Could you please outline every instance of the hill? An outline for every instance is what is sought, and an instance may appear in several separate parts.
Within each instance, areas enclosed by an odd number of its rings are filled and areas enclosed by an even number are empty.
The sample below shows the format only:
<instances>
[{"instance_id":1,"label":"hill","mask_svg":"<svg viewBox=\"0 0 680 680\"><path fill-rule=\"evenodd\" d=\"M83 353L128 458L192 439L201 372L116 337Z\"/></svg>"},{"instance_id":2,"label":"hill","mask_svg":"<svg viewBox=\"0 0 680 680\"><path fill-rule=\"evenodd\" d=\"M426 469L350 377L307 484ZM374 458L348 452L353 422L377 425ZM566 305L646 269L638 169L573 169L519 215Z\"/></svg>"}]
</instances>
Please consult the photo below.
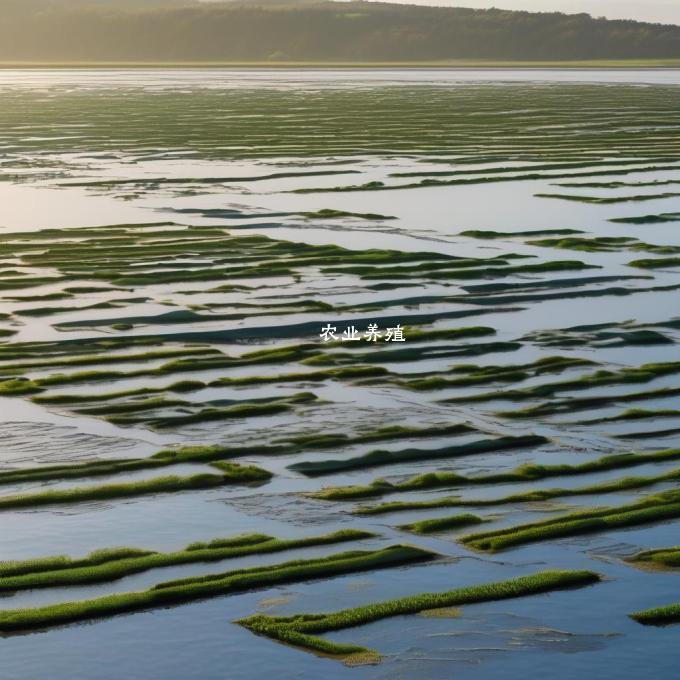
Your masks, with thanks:
<instances>
[{"instance_id":1,"label":"hill","mask_svg":"<svg viewBox=\"0 0 680 680\"><path fill-rule=\"evenodd\" d=\"M407 62L461 60L515 60L680 59L680 26L592 18L588 14L536 13L513 11L431 7L382 3L272 0L259 2L205 3L183 0L1 0L0 62L273 62Z\"/></svg>"}]
</instances>

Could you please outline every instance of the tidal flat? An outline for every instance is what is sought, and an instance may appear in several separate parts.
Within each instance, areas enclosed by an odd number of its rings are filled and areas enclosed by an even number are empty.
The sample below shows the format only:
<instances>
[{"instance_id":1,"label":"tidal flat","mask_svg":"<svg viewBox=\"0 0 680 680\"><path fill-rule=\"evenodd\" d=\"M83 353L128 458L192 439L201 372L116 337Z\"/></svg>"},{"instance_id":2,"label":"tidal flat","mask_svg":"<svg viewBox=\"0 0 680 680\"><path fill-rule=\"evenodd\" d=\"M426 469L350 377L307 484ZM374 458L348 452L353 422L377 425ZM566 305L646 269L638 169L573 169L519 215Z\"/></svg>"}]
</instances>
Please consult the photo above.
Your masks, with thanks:
<instances>
[{"instance_id":1,"label":"tidal flat","mask_svg":"<svg viewBox=\"0 0 680 680\"><path fill-rule=\"evenodd\" d=\"M0 511L0 649L7 677L66 679L115 680L123 676L251 680L286 672L291 677L497 680L543 674L632 680L644 672L670 678L676 672L678 529L680 518L680 211L680 77L677 71L376 71L357 69L312 72L253 70L1 70L0 75Z\"/></svg>"}]
</instances>

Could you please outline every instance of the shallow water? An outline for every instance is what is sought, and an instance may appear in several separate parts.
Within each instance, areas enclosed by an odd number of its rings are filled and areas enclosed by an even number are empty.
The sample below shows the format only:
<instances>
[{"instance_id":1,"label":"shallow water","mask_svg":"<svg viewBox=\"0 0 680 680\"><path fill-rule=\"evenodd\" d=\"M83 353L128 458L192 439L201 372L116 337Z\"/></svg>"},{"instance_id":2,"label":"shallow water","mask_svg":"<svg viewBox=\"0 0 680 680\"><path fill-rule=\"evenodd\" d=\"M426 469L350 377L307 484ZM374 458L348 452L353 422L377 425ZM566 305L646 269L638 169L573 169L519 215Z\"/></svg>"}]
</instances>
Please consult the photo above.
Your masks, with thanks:
<instances>
[{"instance_id":1,"label":"shallow water","mask_svg":"<svg viewBox=\"0 0 680 680\"><path fill-rule=\"evenodd\" d=\"M679 290L644 291L680 283L677 266L641 270L629 262L658 255L622 246L608 253L536 246L517 231L575 229L585 238L626 236L657 246L680 247L679 223L622 224L610 219L680 212L678 197L602 205L536 197L541 192L608 198L673 193L673 184L634 186L640 182L680 180L680 71L495 70L143 70L0 70L0 242L18 250L2 254L4 270L23 265L31 253L24 238L45 229L170 222L315 245L335 244L353 251L383 249L471 258L524 255L517 265L571 260L593 268L436 279L414 268L389 291L367 288L378 280L313 264L288 275L118 284L110 277L92 279L88 260L28 267L26 276L50 274L56 281L0 290L0 327L17 331L1 345L0 357L18 343L89 339L88 355L97 340L150 336L154 345L111 350L108 364L29 367L20 374L32 378L89 370L122 372L47 387L45 394L89 397L148 387L185 404L161 409L157 416L192 414L214 400L278 398L309 390L319 399L273 415L200 422L158 429L151 418L123 425L80 412L81 405L32 403L29 396L0 396L3 468L146 456L170 445L215 443L246 447L306 434L370 431L388 425L428 426L465 422L480 430L463 435L384 441L237 458L275 473L269 483L3 511L0 556L9 560L60 554L75 556L118 544L171 552L197 540L257 531L289 539L357 527L380 535L361 542L153 570L100 585L15 592L0 606L15 609L146 588L171 579L399 543L413 543L443 555L434 563L300 582L164 609L1 638L3 677L103 680L122 678L258 678L275 673L286 678L515 678L550 673L552 677L637 678L642 673L673 676L677 628L645 628L627 617L633 611L677 601L677 574L637 571L620 559L641 549L677 545L677 520L531 544L492 555L473 553L455 540L467 530L424 537L401 531L397 525L457 513L449 508L365 517L350 514L354 503L319 501L299 495L329 485L367 485L380 476L394 483L434 469L472 476L510 470L525 463L578 465L611 453L677 447L678 435L630 442L617 435L680 427L680 416L594 424L581 421L620 414L625 408L680 409L677 394L636 399L636 393L678 386L677 373L581 389L563 388L542 399L510 400L502 393L650 363L680 362ZM329 367L289 361L154 373L170 359L117 360L115 356L202 341L199 331L243 332L208 343L233 358L263 348L321 342L317 331L295 334L295 324L386 318L469 313L433 321L434 329L488 325L492 336L405 343L404 347L453 348L453 354L394 361L382 354L364 361L393 372L387 381L293 379L249 384L218 384L217 379L307 374ZM605 582L583 589L462 607L460 618L399 617L327 635L330 639L373 647L385 657L379 666L354 668L255 636L231 621L261 611L275 615L336 610L426 591L440 591L552 569L595 569ZM288 469L293 463L357 457L375 450L431 449L493 437L536 433L551 439L542 446L352 469L314 479ZM628 504L677 485L668 481L643 489L470 509L490 520L485 529L526 523L584 507ZM554 355L597 361L557 373L528 374L516 384L499 381L427 391L406 390L400 382L421 373L454 376L461 365L520 366ZM658 475L680 467L670 462L532 482L414 492L367 499L370 503L458 495L476 500L547 488L576 488L630 476ZM536 332L605 323L607 331L656 330L667 344L622 344L574 330L584 343L540 344ZM113 476L4 485L0 495L145 479L166 473L146 470ZM337 192L327 190L378 181L389 186L421 181L397 174L455 172L460 179L489 178L485 183ZM496 412L591 396L612 398L588 409L525 419L504 418ZM508 288L497 295L560 293L555 297L486 305L465 296L482 283L546 284L546 288ZM76 293L59 301L18 300L16 296L44 295L94 283L124 290ZM160 276L174 264L149 258L124 261L122 274L151 271ZM177 271L222 266L188 244ZM157 315L194 308L204 318L160 323ZM646 280L591 281L555 288L560 279L647 276ZM613 188L558 188L556 182L629 182ZM205 386L185 394L165 391L169 384L191 378ZM172 465L167 474L214 471L205 464ZM332 219L303 216L328 208L356 214ZM466 230L495 230L502 238L479 239L459 234ZM515 346L472 354L484 342L514 342ZM304 300L331 303L334 311L299 308ZM499 391L489 401L441 401ZM96 303L141 298L116 307L81 309ZM32 358L58 360L56 343ZM118 396L98 404L132 404L140 397ZM112 322L134 318L130 328L112 329ZM289 300L291 314L270 305ZM30 309L52 307L51 313L31 316ZM62 280L64 270L84 266ZM368 219L367 212L395 219Z\"/></svg>"}]
</instances>

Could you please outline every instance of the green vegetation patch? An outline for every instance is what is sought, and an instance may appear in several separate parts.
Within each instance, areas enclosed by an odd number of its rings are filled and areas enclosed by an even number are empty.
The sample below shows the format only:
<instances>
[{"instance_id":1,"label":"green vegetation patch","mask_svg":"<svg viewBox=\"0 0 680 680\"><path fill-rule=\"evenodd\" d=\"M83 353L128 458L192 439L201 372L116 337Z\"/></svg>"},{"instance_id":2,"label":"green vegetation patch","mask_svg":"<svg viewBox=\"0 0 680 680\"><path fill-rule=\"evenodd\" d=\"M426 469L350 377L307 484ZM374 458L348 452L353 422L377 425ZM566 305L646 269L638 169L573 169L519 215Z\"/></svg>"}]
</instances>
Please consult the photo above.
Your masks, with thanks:
<instances>
[{"instance_id":1,"label":"green vegetation patch","mask_svg":"<svg viewBox=\"0 0 680 680\"><path fill-rule=\"evenodd\" d=\"M652 625L661 626L670 624L680 622L680 603L669 605L631 613L630 617L634 620L644 625Z\"/></svg>"},{"instance_id":2,"label":"green vegetation patch","mask_svg":"<svg viewBox=\"0 0 680 680\"><path fill-rule=\"evenodd\" d=\"M600 205L613 204L631 202L642 202L646 201L673 198L680 196L678 192L667 192L659 194L647 194L624 196L616 196L600 197L560 194L552 194L542 193L536 194L536 197L558 199Z\"/></svg>"},{"instance_id":3,"label":"green vegetation patch","mask_svg":"<svg viewBox=\"0 0 680 680\"><path fill-rule=\"evenodd\" d=\"M580 421L573 424L583 425L602 424L606 423L625 422L647 419L670 418L680 418L680 410L676 409L648 409L632 408L624 411L614 416L603 417L584 421Z\"/></svg>"},{"instance_id":4,"label":"green vegetation patch","mask_svg":"<svg viewBox=\"0 0 680 680\"><path fill-rule=\"evenodd\" d=\"M658 388L660 389L616 395L598 395L590 397L554 400L523 409L497 412L498 416L515 419L524 419L556 414L575 412L583 410L600 408L621 402L629 402L668 398L680 395L680 388Z\"/></svg>"},{"instance_id":5,"label":"green vegetation patch","mask_svg":"<svg viewBox=\"0 0 680 680\"><path fill-rule=\"evenodd\" d=\"M646 364L639 367L625 367L616 371L600 370L593 373L570 380L543 384L521 389L505 390L501 392L486 393L462 398L452 398L445 401L454 402L463 399L470 401L485 401L499 399L518 401L540 397L551 396L559 392L585 390L595 387L625 384L643 384L664 376L680 373L680 362L668 362Z\"/></svg>"},{"instance_id":6,"label":"green vegetation patch","mask_svg":"<svg viewBox=\"0 0 680 680\"><path fill-rule=\"evenodd\" d=\"M409 380L405 379L400 380L399 384L407 388L420 391L424 391L464 387L498 382L505 383L513 383L548 373L560 373L571 368L596 365L595 361L573 357L561 357L545 357L527 364L477 366L473 365L459 365L452 368L450 373L463 374L456 377L448 377L441 375L432 375Z\"/></svg>"},{"instance_id":7,"label":"green vegetation patch","mask_svg":"<svg viewBox=\"0 0 680 680\"><path fill-rule=\"evenodd\" d=\"M598 582L601 578L598 574L588 571L546 571L505 581L462 588L444 592L419 594L340 611L320 614L301 614L285 617L274 617L263 615L255 615L236 622L255 633L289 645L350 661L352 656L360 654L379 661L379 655L374 651L357 645L337 643L318 637L324 633L364 625L387 618L416 614L428 610L513 598L548 592L558 589L584 586Z\"/></svg>"},{"instance_id":8,"label":"green vegetation patch","mask_svg":"<svg viewBox=\"0 0 680 680\"><path fill-rule=\"evenodd\" d=\"M667 344L675 344L674 340L656 329L673 328L674 322L654 324L638 324L631 322L625 322L620 324L612 324L608 323L584 325L560 329L534 331L522 337L521 341L529 341L545 347L613 347L642 346Z\"/></svg>"},{"instance_id":9,"label":"green vegetation patch","mask_svg":"<svg viewBox=\"0 0 680 680\"><path fill-rule=\"evenodd\" d=\"M233 571L207 577L198 577L177 582L162 583L144 591L115 594L94 599L50 605L34 608L0 611L0 631L7 632L43 629L57 625L87 620L99 619L121 614L180 604L202 599L222 596L251 589L343 574L403 565L435 559L435 554L418 548L398 545L375 551L357 551L334 554L314 559L296 561Z\"/></svg>"},{"instance_id":10,"label":"green vegetation patch","mask_svg":"<svg viewBox=\"0 0 680 680\"><path fill-rule=\"evenodd\" d=\"M424 520L413 523L402 525L399 528L403 530L418 534L428 534L446 531L481 523L484 521L481 517L469 513L467 514L462 514L441 518Z\"/></svg>"},{"instance_id":11,"label":"green vegetation patch","mask_svg":"<svg viewBox=\"0 0 680 680\"><path fill-rule=\"evenodd\" d=\"M543 521L509 527L501 529L464 536L459 540L469 548L489 552L494 552L515 546L533 542L548 540L647 524L680 517L680 491L670 491L647 497L641 501L634 503L566 514Z\"/></svg>"},{"instance_id":12,"label":"green vegetation patch","mask_svg":"<svg viewBox=\"0 0 680 680\"><path fill-rule=\"evenodd\" d=\"M472 499L453 498L449 497L421 502L396 502L383 504L375 506L360 506L354 510L354 514L365 515L374 515L407 510L416 510L449 507L485 507L515 503L529 503L542 502L556 498L606 494L640 489L664 482L674 482L680 479L680 468L663 474L643 477L631 477L593 484L585 487L571 488L558 488L542 489L514 494L498 498Z\"/></svg>"},{"instance_id":13,"label":"green vegetation patch","mask_svg":"<svg viewBox=\"0 0 680 680\"><path fill-rule=\"evenodd\" d=\"M554 465L523 464L513 470L474 477L468 477L452 472L430 472L414 476L398 483L394 484L382 479L376 479L371 484L363 486L330 487L308 494L312 498L335 501L350 500L380 496L393 493L400 493L450 487L458 487L474 485L517 483L540 480L552 477L581 475L610 470L623 469L651 463L664 462L680 459L680 449L669 449L648 453L632 453L609 455L577 465L558 464ZM391 511L397 505L390 503L383 506L357 508L358 514L380 514L379 507ZM452 500L447 507L452 505Z\"/></svg>"},{"instance_id":14,"label":"green vegetation patch","mask_svg":"<svg viewBox=\"0 0 680 680\"><path fill-rule=\"evenodd\" d=\"M47 359L21 362L17 361L7 365L0 365L0 374L15 374L20 371L51 368L57 366L83 366L114 363L143 362L169 358L187 357L224 356L220 351L209 347L195 348L188 347L184 348L155 350L141 353L125 354L104 354L77 356L54 357ZM2 353L0 359L3 359Z\"/></svg>"},{"instance_id":15,"label":"green vegetation patch","mask_svg":"<svg viewBox=\"0 0 680 680\"><path fill-rule=\"evenodd\" d=\"M642 551L637 553L626 559L628 563L641 568L658 569L675 569L680 568L680 545L671 547Z\"/></svg>"},{"instance_id":16,"label":"green vegetation patch","mask_svg":"<svg viewBox=\"0 0 680 680\"><path fill-rule=\"evenodd\" d=\"M461 232L459 235L477 239L490 240L523 237L554 236L566 236L585 233L581 231L573 229L547 229L543 230L528 230L522 231L502 232L490 230L469 230Z\"/></svg>"},{"instance_id":17,"label":"green vegetation patch","mask_svg":"<svg viewBox=\"0 0 680 680\"><path fill-rule=\"evenodd\" d=\"M223 400L230 405L223 407L218 405L201 408L192 413L162 416L144 415L113 415L127 411L138 411L163 409L168 406L179 406L184 412L195 405L190 402L162 400L151 400L147 402L138 402L127 405L112 405L94 409L81 409L80 412L100 414L106 414L107 421L119 425L134 425L142 423L156 430L180 427L192 424L232 419L259 417L292 411L296 406L317 402L318 398L314 394L305 392L282 397L268 397L235 403L231 400Z\"/></svg>"},{"instance_id":18,"label":"green vegetation patch","mask_svg":"<svg viewBox=\"0 0 680 680\"><path fill-rule=\"evenodd\" d=\"M130 548L119 548L96 551L80 559L58 556L25 561L0 563L0 591L11 591L40 588L61 587L112 581L129 575L163 567L216 561L256 554L265 554L308 547L320 546L375 537L369 532L354 530L342 530L330 534L294 539L279 539L261 534L252 534L214 539L206 543L194 543L179 551L166 553L138 550Z\"/></svg>"},{"instance_id":19,"label":"green vegetation patch","mask_svg":"<svg viewBox=\"0 0 680 680\"><path fill-rule=\"evenodd\" d=\"M189 446L163 450L147 458L118 459L0 471L0 485L51 480L84 478L119 474L148 469L158 469L181 463L219 463L224 460L239 457L270 455L286 455L308 450L334 448L381 441L443 437L461 433L461 424L434 424L423 427L401 426L387 426L350 435L343 433L296 435L267 444L239 447L219 446Z\"/></svg>"},{"instance_id":20,"label":"green vegetation patch","mask_svg":"<svg viewBox=\"0 0 680 680\"><path fill-rule=\"evenodd\" d=\"M662 214L631 217L609 219L610 222L626 224L660 224L680 221L680 213L662 213Z\"/></svg>"},{"instance_id":21,"label":"green vegetation patch","mask_svg":"<svg viewBox=\"0 0 680 680\"><path fill-rule=\"evenodd\" d=\"M646 269L667 268L680 266L680 257L669 257L667 258L641 259L632 261L627 264L630 266Z\"/></svg>"},{"instance_id":22,"label":"green vegetation patch","mask_svg":"<svg viewBox=\"0 0 680 680\"><path fill-rule=\"evenodd\" d=\"M134 482L55 490L0 497L0 510L19 508L36 507L47 505L77 503L81 502L134 497L153 494L209 489L231 484L240 484L265 481L271 478L271 473L255 466L243 466L235 465L230 470L223 470L223 474L199 474L188 477L169 476Z\"/></svg>"},{"instance_id":23,"label":"green vegetation patch","mask_svg":"<svg viewBox=\"0 0 680 680\"><path fill-rule=\"evenodd\" d=\"M341 210L331 209L323 209L313 212L303 212L299 214L309 219L331 219L351 217L356 218L374 221L392 220L397 218L396 217L373 213L361 213L349 212Z\"/></svg>"},{"instance_id":24,"label":"green vegetation patch","mask_svg":"<svg viewBox=\"0 0 680 680\"><path fill-rule=\"evenodd\" d=\"M307 476L320 476L352 469L373 467L415 461L420 461L447 458L455 458L483 453L538 446L550 441L544 437L535 435L480 440L462 445L447 446L436 449L425 449L411 448L398 451L376 450L363 455L351 458L313 462L303 462L290 465L288 469L301 473ZM470 428L461 424L461 433L469 432Z\"/></svg>"}]
</instances>

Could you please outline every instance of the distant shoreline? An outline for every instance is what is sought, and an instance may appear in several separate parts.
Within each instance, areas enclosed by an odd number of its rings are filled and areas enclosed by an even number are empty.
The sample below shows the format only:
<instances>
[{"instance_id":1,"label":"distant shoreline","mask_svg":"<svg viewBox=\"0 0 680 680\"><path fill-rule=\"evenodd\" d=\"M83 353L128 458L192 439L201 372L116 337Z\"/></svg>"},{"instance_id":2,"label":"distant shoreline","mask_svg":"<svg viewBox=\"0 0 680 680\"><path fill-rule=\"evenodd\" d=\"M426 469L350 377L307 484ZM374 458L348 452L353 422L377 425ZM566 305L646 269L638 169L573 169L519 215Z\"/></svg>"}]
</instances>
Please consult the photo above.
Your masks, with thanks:
<instances>
[{"instance_id":1,"label":"distant shoreline","mask_svg":"<svg viewBox=\"0 0 680 680\"><path fill-rule=\"evenodd\" d=\"M550 69L559 70L627 69L643 70L668 69L680 69L680 58L676 59L618 60L531 61L485 61L467 60L396 62L264 62L242 61L215 62L201 61L167 62L83 61L37 62L22 61L10 62L0 62L0 69L142 69L146 68L161 69L189 68L194 69L256 69L279 70L298 68L323 70L342 69L419 69L464 70L507 69L520 70Z\"/></svg>"}]
</instances>

